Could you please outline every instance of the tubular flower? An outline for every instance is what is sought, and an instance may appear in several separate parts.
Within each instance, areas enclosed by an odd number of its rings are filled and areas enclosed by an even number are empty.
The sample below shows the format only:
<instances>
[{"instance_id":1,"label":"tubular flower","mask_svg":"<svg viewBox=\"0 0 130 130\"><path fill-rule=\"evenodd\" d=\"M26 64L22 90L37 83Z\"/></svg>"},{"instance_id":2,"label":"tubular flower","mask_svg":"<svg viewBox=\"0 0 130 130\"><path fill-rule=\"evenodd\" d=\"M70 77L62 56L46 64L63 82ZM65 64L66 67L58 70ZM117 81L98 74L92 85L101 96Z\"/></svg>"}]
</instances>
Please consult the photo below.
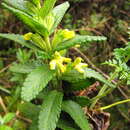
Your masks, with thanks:
<instances>
[{"instance_id":1,"label":"tubular flower","mask_svg":"<svg viewBox=\"0 0 130 130\"><path fill-rule=\"evenodd\" d=\"M30 40L32 35L32 33L30 32L28 33L27 33L24 35L23 36L24 40Z\"/></svg>"},{"instance_id":2,"label":"tubular flower","mask_svg":"<svg viewBox=\"0 0 130 130\"><path fill-rule=\"evenodd\" d=\"M52 60L50 63L50 68L51 70L55 70L57 62L55 61L57 60Z\"/></svg>"},{"instance_id":3,"label":"tubular flower","mask_svg":"<svg viewBox=\"0 0 130 130\"><path fill-rule=\"evenodd\" d=\"M70 39L74 37L75 37L75 32L74 31L70 31L67 29L66 29L62 31L63 37L66 39Z\"/></svg>"},{"instance_id":4,"label":"tubular flower","mask_svg":"<svg viewBox=\"0 0 130 130\"><path fill-rule=\"evenodd\" d=\"M80 63L82 63L80 62L84 60L80 57L77 57L74 62L73 65L74 66L75 66Z\"/></svg>"},{"instance_id":5,"label":"tubular flower","mask_svg":"<svg viewBox=\"0 0 130 130\"><path fill-rule=\"evenodd\" d=\"M55 70L57 67L63 74L66 70L66 65L63 64L66 63L70 63L71 61L71 59L70 58L62 57L59 52L55 52L54 57L54 59L50 61L50 68L51 70Z\"/></svg>"},{"instance_id":6,"label":"tubular flower","mask_svg":"<svg viewBox=\"0 0 130 130\"><path fill-rule=\"evenodd\" d=\"M83 73L84 73L84 69L82 69L88 66L88 65L84 63L80 63L78 64L74 67L78 72Z\"/></svg>"},{"instance_id":7,"label":"tubular flower","mask_svg":"<svg viewBox=\"0 0 130 130\"><path fill-rule=\"evenodd\" d=\"M74 62L73 65L76 70L81 73L84 73L84 68L88 66L86 63L82 63L80 62L84 60L83 59L79 57L77 57Z\"/></svg>"}]
</instances>

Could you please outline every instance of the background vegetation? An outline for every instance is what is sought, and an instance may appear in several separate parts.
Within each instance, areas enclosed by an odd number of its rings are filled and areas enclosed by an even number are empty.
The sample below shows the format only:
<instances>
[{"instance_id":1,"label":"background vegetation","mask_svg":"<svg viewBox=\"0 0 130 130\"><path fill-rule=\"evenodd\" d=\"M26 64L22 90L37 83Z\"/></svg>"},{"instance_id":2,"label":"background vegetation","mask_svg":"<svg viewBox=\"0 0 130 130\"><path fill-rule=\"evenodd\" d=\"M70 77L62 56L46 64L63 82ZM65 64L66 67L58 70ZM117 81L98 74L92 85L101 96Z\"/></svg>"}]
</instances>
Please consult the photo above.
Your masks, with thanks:
<instances>
[{"instance_id":1,"label":"background vegetation","mask_svg":"<svg viewBox=\"0 0 130 130\"><path fill-rule=\"evenodd\" d=\"M85 47L81 48L81 50L85 55L87 59L88 64L98 71L102 73L106 76L110 71L111 73L112 68L100 64L105 61L113 58L113 49L118 48L125 47L128 42L128 33L127 35L128 30L130 14L130 4L129 0L114 0L116 1L110 0L69 0L71 5L61 24L58 28L66 28L74 30L78 33L84 35L101 35L105 36L109 39L102 44L98 43L92 45L89 49ZM13 104L17 98L17 93L19 93L19 90L15 91L15 85L12 78L12 74L8 69L13 62L17 60L16 55L17 51L20 47L20 46L10 41L4 39L0 39L0 105L0 113L3 114L6 110L7 105L13 105L13 109L18 106ZM110 113L110 125L109 130L130 130L130 104L128 103L106 110L106 111ZM7 10L0 8L0 32L5 33L9 32L14 33L24 34L28 32L28 28L26 27L18 20L11 14ZM101 102L104 106L115 102L121 100L125 99L130 98L130 90L129 86L122 86L106 97ZM26 118L19 116L19 119L17 119L16 126L20 125L22 130L26 129L28 124L25 122L30 122ZM72 57L77 56L81 56L76 50L70 49L69 55ZM94 89L89 90L90 96L96 94L98 90L98 87ZM64 2L66 0L61 0L56 3L58 4ZM105 118L106 123L109 119L108 114ZM127 65L130 65L130 62L128 61ZM13 100L12 104L8 103ZM100 124L98 120L96 121Z\"/></svg>"}]
</instances>

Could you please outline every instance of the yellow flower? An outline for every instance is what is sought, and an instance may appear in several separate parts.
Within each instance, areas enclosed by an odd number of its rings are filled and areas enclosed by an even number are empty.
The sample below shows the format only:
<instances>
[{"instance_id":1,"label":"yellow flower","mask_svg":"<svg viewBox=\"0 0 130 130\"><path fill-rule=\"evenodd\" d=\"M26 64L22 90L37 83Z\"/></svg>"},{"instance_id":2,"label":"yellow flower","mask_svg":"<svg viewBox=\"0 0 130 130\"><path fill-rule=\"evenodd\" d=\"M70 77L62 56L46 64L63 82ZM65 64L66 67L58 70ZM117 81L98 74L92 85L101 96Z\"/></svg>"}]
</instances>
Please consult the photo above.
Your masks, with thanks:
<instances>
[{"instance_id":1,"label":"yellow flower","mask_svg":"<svg viewBox=\"0 0 130 130\"><path fill-rule=\"evenodd\" d=\"M55 61L57 60L52 60L50 63L50 68L51 70L55 70L57 62Z\"/></svg>"},{"instance_id":2,"label":"yellow flower","mask_svg":"<svg viewBox=\"0 0 130 130\"><path fill-rule=\"evenodd\" d=\"M75 37L75 32L74 31L70 31L67 29L66 29L62 31L63 37L66 39L70 39L74 37Z\"/></svg>"},{"instance_id":3,"label":"yellow flower","mask_svg":"<svg viewBox=\"0 0 130 130\"><path fill-rule=\"evenodd\" d=\"M57 59L61 59L61 57L60 53L56 51L54 55L54 58Z\"/></svg>"},{"instance_id":4,"label":"yellow flower","mask_svg":"<svg viewBox=\"0 0 130 130\"><path fill-rule=\"evenodd\" d=\"M61 64L63 63L58 62L57 65L61 72L64 73L66 70L66 65Z\"/></svg>"},{"instance_id":5,"label":"yellow flower","mask_svg":"<svg viewBox=\"0 0 130 130\"><path fill-rule=\"evenodd\" d=\"M84 68L88 66L88 65L84 63L80 63L78 64L74 67L78 72L83 73L84 73Z\"/></svg>"},{"instance_id":6,"label":"yellow flower","mask_svg":"<svg viewBox=\"0 0 130 130\"><path fill-rule=\"evenodd\" d=\"M28 34L27 32L24 36L23 34L24 40L30 40L32 35L32 33L30 31Z\"/></svg>"},{"instance_id":7,"label":"yellow flower","mask_svg":"<svg viewBox=\"0 0 130 130\"><path fill-rule=\"evenodd\" d=\"M55 52L54 57L54 59L50 61L50 68L51 70L55 70L56 68L57 67L63 74L66 70L66 65L63 64L66 63L70 63L71 61L71 59L70 58L62 57L59 52Z\"/></svg>"},{"instance_id":8,"label":"yellow flower","mask_svg":"<svg viewBox=\"0 0 130 130\"><path fill-rule=\"evenodd\" d=\"M77 57L74 62L73 65L76 70L81 73L84 73L84 68L88 66L86 63L80 63L84 60L80 57Z\"/></svg>"},{"instance_id":9,"label":"yellow flower","mask_svg":"<svg viewBox=\"0 0 130 130\"><path fill-rule=\"evenodd\" d=\"M80 62L84 60L80 57L77 57L74 62L73 65L74 66L75 66L80 63L82 63Z\"/></svg>"}]
</instances>

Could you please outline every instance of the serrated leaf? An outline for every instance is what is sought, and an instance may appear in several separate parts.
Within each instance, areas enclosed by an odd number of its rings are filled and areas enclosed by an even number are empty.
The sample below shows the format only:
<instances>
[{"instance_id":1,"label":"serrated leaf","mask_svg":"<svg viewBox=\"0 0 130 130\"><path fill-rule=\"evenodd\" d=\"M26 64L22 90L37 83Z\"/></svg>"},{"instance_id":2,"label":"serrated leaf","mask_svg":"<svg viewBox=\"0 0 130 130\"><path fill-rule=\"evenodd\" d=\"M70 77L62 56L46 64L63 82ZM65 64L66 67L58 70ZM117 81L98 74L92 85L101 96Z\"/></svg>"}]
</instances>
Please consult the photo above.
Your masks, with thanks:
<instances>
[{"instance_id":1,"label":"serrated leaf","mask_svg":"<svg viewBox=\"0 0 130 130\"><path fill-rule=\"evenodd\" d=\"M53 77L54 75L54 71L49 70L48 66L44 65L39 67L38 67L29 74L26 79L23 85L22 90L22 94L21 92L22 96L21 94L23 100L28 101L32 100L33 99L38 95L41 90L42 92L42 89L46 87L48 83Z\"/></svg>"},{"instance_id":2,"label":"serrated leaf","mask_svg":"<svg viewBox=\"0 0 130 130\"><path fill-rule=\"evenodd\" d=\"M39 66L33 63L29 63L21 64L14 63L10 68L10 71L17 73L23 73L24 74L29 73L35 69L35 68Z\"/></svg>"},{"instance_id":3,"label":"serrated leaf","mask_svg":"<svg viewBox=\"0 0 130 130\"><path fill-rule=\"evenodd\" d=\"M65 49L67 49L71 47L77 45L75 44L84 45L89 45L89 43L93 42L102 41L106 40L106 37L100 36L86 36L76 35L75 37L62 43L59 43L57 48L54 49L54 51L59 51Z\"/></svg>"},{"instance_id":4,"label":"serrated leaf","mask_svg":"<svg viewBox=\"0 0 130 130\"><path fill-rule=\"evenodd\" d=\"M107 80L98 72L96 72L96 71L89 68L85 68L85 71L84 76L87 78L94 78L98 80L111 87L115 88L116 86Z\"/></svg>"},{"instance_id":5,"label":"serrated leaf","mask_svg":"<svg viewBox=\"0 0 130 130\"><path fill-rule=\"evenodd\" d=\"M46 28L31 16L27 14L26 13L14 8L8 6L7 4L3 3L1 4L15 15L25 24L31 28L29 29L33 29L31 30L35 31L43 36L47 36L49 34Z\"/></svg>"},{"instance_id":6,"label":"serrated leaf","mask_svg":"<svg viewBox=\"0 0 130 130\"><path fill-rule=\"evenodd\" d=\"M44 0L44 2L43 6L40 10L41 14L41 17L44 19L50 12L53 8L56 2L56 0Z\"/></svg>"},{"instance_id":7,"label":"serrated leaf","mask_svg":"<svg viewBox=\"0 0 130 130\"><path fill-rule=\"evenodd\" d=\"M71 101L64 101L62 105L62 110L66 112L73 118L76 123L81 129L82 130L91 130L91 128L90 127L87 119L86 116L83 111L79 104L76 103L70 100Z\"/></svg>"},{"instance_id":8,"label":"serrated leaf","mask_svg":"<svg viewBox=\"0 0 130 130\"><path fill-rule=\"evenodd\" d=\"M69 3L68 2L64 2L64 3L57 6L52 10L52 12L55 18L54 24L52 28L50 33L53 33L55 29L56 29L58 25L61 21L65 13L69 7Z\"/></svg>"},{"instance_id":9,"label":"serrated leaf","mask_svg":"<svg viewBox=\"0 0 130 130\"><path fill-rule=\"evenodd\" d=\"M55 130L56 126L56 124L60 115L61 109L61 107L63 95L62 93L54 90L53 92L52 90L44 100L42 107L42 109L39 116L39 130Z\"/></svg>"},{"instance_id":10,"label":"serrated leaf","mask_svg":"<svg viewBox=\"0 0 130 130\"><path fill-rule=\"evenodd\" d=\"M13 40L15 42L27 47L32 49L39 50L35 45L31 44L31 42L24 40L23 36L18 34L12 34L6 33L4 34L0 33L0 37L3 38L10 39L8 40Z\"/></svg>"}]
</instances>

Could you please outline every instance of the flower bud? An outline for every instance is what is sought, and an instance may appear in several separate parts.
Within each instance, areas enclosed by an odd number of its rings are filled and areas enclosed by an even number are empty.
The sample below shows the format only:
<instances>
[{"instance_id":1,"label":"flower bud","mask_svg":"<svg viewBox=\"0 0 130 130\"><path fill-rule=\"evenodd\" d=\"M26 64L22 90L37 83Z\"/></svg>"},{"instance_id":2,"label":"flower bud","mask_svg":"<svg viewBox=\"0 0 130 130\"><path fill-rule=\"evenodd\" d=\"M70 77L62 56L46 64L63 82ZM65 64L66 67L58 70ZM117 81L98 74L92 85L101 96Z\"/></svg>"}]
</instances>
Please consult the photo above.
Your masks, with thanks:
<instances>
[{"instance_id":1,"label":"flower bud","mask_svg":"<svg viewBox=\"0 0 130 130\"><path fill-rule=\"evenodd\" d=\"M28 34L27 32L24 36L23 34L24 40L30 40L32 35L32 33L30 31Z\"/></svg>"},{"instance_id":2,"label":"flower bud","mask_svg":"<svg viewBox=\"0 0 130 130\"><path fill-rule=\"evenodd\" d=\"M70 39L74 37L75 37L75 32L74 31L70 31L67 29L66 29L62 31L62 34L65 39Z\"/></svg>"}]
</instances>

